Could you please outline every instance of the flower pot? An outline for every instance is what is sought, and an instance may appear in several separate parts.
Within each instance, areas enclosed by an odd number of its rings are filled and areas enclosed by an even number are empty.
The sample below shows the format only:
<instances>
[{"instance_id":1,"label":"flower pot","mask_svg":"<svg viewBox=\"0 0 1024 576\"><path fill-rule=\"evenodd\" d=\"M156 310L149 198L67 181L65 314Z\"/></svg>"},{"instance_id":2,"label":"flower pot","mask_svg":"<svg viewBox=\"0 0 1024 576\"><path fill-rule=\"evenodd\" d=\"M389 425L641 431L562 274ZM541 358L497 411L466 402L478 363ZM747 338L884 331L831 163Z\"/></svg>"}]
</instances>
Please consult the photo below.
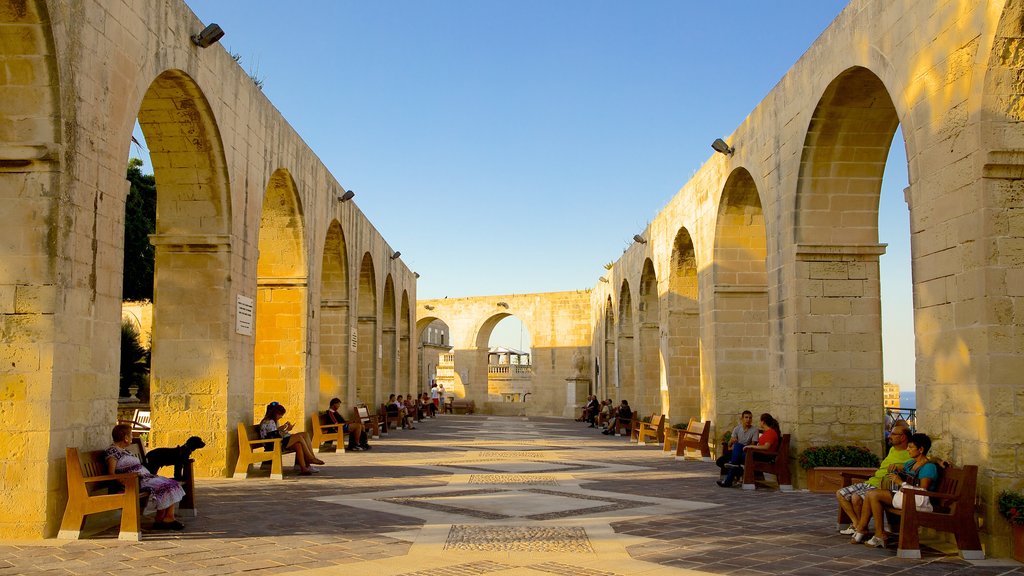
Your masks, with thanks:
<instances>
[{"instance_id":1,"label":"flower pot","mask_svg":"<svg viewBox=\"0 0 1024 576\"><path fill-rule=\"evenodd\" d=\"M852 467L818 467L806 470L807 487L811 492L820 493L827 493L834 492L843 486L842 472L848 472L865 473L870 476L878 469L876 468Z\"/></svg>"},{"instance_id":2,"label":"flower pot","mask_svg":"<svg viewBox=\"0 0 1024 576\"><path fill-rule=\"evenodd\" d=\"M1014 560L1020 562L1024 562L1024 525L1012 524L1012 539L1013 544L1012 551Z\"/></svg>"}]
</instances>

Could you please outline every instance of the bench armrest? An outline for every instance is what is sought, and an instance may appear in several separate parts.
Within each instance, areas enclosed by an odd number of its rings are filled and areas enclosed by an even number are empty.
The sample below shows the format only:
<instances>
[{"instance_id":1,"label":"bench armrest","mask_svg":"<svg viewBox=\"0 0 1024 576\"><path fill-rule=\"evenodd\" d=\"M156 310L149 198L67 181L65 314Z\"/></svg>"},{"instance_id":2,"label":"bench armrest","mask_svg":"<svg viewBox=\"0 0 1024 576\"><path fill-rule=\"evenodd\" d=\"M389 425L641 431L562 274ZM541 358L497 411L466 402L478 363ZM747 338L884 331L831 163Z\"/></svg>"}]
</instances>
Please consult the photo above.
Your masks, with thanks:
<instances>
[{"instance_id":1,"label":"bench armrest","mask_svg":"<svg viewBox=\"0 0 1024 576\"><path fill-rule=\"evenodd\" d=\"M905 487L900 490L906 495L911 495L916 496L920 495L948 500L953 500L958 499L956 495L949 493L934 492L920 489L921 488L915 488Z\"/></svg>"},{"instance_id":2,"label":"bench armrest","mask_svg":"<svg viewBox=\"0 0 1024 576\"><path fill-rule=\"evenodd\" d=\"M251 446L254 446L269 443L280 443L282 440L282 438L268 438L270 439L250 440L246 442Z\"/></svg>"},{"instance_id":3,"label":"bench armrest","mask_svg":"<svg viewBox=\"0 0 1024 576\"><path fill-rule=\"evenodd\" d=\"M97 476L85 477L83 479L84 483L109 481L113 480L122 481L129 480L133 478L137 478L137 475L132 473L120 473L116 474L110 474Z\"/></svg>"}]
</instances>

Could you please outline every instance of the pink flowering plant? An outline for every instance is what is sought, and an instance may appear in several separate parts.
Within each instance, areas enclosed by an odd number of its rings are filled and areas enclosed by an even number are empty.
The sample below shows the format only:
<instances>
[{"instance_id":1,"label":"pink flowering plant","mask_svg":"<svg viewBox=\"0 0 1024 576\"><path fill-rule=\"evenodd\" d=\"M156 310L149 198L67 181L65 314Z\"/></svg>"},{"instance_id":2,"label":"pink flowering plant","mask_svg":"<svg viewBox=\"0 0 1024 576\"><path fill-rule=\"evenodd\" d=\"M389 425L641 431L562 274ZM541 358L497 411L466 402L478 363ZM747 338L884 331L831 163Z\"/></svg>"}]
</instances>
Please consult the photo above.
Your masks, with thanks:
<instances>
[{"instance_id":1,"label":"pink flowering plant","mask_svg":"<svg viewBox=\"0 0 1024 576\"><path fill-rule=\"evenodd\" d=\"M799 455L798 462L803 469L810 469L818 467L868 467L877 468L880 464L879 457L866 448L852 445L828 445L807 448Z\"/></svg>"},{"instance_id":2,"label":"pink flowering plant","mask_svg":"<svg viewBox=\"0 0 1024 576\"><path fill-rule=\"evenodd\" d=\"M999 512L1011 524L1020 526L1024 526L1024 494L1018 491L1006 490L999 493L997 501Z\"/></svg>"}]
</instances>

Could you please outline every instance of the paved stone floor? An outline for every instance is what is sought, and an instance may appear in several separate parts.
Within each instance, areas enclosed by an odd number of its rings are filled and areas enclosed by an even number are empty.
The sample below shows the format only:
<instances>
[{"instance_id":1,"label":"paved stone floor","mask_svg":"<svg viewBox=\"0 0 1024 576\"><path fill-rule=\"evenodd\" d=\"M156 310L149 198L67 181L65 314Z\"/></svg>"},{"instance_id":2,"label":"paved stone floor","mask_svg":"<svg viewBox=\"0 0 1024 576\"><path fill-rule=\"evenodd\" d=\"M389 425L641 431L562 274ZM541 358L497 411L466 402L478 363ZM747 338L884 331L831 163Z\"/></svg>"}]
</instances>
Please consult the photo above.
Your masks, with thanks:
<instances>
[{"instance_id":1,"label":"paved stone floor","mask_svg":"<svg viewBox=\"0 0 1024 576\"><path fill-rule=\"evenodd\" d=\"M284 573L423 576L508 575L659 575L703 573L745 575L792 574L875 575L1024 574L1021 565L1003 560L969 563L942 551L948 543L933 541L921 560L898 560L893 551L848 544L846 538L835 534L834 500L828 495L760 489L752 491L716 487L717 470L712 463L675 461L653 446L640 447L568 420L445 415L373 442L373 451L322 455L327 464L317 476L300 477L289 471L281 481L270 480L268 470L258 471L245 480L217 479L197 482L198 518L184 518L185 532L146 532L141 542L118 542L115 532L98 525L87 539L78 541L0 542L0 574L85 574L168 573L191 575Z\"/></svg>"}]
</instances>

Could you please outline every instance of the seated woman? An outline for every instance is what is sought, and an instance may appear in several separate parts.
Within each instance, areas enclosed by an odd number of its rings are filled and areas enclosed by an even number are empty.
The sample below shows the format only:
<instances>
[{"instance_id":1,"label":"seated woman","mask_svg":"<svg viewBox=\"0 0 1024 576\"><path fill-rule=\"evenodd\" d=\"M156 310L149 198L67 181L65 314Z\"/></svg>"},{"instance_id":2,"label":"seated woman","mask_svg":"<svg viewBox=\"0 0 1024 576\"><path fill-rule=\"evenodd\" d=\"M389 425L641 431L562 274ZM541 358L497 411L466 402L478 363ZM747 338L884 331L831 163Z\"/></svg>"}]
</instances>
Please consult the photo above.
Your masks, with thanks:
<instances>
[{"instance_id":1,"label":"seated woman","mask_svg":"<svg viewBox=\"0 0 1024 576\"><path fill-rule=\"evenodd\" d=\"M427 393L425 391L420 397L419 401L421 410L431 418L436 417L436 406L430 399Z\"/></svg>"},{"instance_id":2,"label":"seated woman","mask_svg":"<svg viewBox=\"0 0 1024 576\"><path fill-rule=\"evenodd\" d=\"M754 458L758 460L770 460L773 456L757 453L756 451L773 451L777 450L781 436L781 432L778 421L769 413L762 413L759 419L759 427L761 431L756 444L741 445L738 443L733 446L733 454L729 462L724 465L727 470L725 479L716 481L717 485L721 487L731 487L736 479L742 477L743 470L742 463L745 459L745 452L755 450Z\"/></svg>"},{"instance_id":3,"label":"seated woman","mask_svg":"<svg viewBox=\"0 0 1024 576\"><path fill-rule=\"evenodd\" d=\"M260 439L282 438L282 449L294 449L296 465L300 468L300 475L310 475L316 471L310 467L311 463L321 465L325 463L314 456L309 436L303 432L292 434L293 424L289 422L279 425L279 420L286 412L284 406L276 402L271 402L267 407L265 416L260 423Z\"/></svg>"},{"instance_id":4,"label":"seated woman","mask_svg":"<svg viewBox=\"0 0 1024 576\"><path fill-rule=\"evenodd\" d=\"M899 486L904 482L927 490L938 480L939 468L927 458L932 442L926 434L917 433L910 436L907 446L907 451L910 457L902 466L895 464L890 467L889 478L894 486ZM893 505L893 491L881 489L868 491L864 497L864 509L870 509L871 514L861 513L850 543L863 543L868 546L884 548L888 535L884 529L884 507ZM874 518L876 533L865 542L867 526L870 518Z\"/></svg>"},{"instance_id":5,"label":"seated woman","mask_svg":"<svg viewBox=\"0 0 1024 576\"><path fill-rule=\"evenodd\" d=\"M132 440L131 424L117 424L112 431L112 445L106 449L106 458L109 474L132 473L139 475L141 488L149 491L150 495L143 514L147 515L155 511L155 520L152 527L157 530L167 529L182 530L184 525L175 519L174 507L184 496L184 492L177 481L150 473L142 464L135 454L127 450Z\"/></svg>"}]
</instances>

